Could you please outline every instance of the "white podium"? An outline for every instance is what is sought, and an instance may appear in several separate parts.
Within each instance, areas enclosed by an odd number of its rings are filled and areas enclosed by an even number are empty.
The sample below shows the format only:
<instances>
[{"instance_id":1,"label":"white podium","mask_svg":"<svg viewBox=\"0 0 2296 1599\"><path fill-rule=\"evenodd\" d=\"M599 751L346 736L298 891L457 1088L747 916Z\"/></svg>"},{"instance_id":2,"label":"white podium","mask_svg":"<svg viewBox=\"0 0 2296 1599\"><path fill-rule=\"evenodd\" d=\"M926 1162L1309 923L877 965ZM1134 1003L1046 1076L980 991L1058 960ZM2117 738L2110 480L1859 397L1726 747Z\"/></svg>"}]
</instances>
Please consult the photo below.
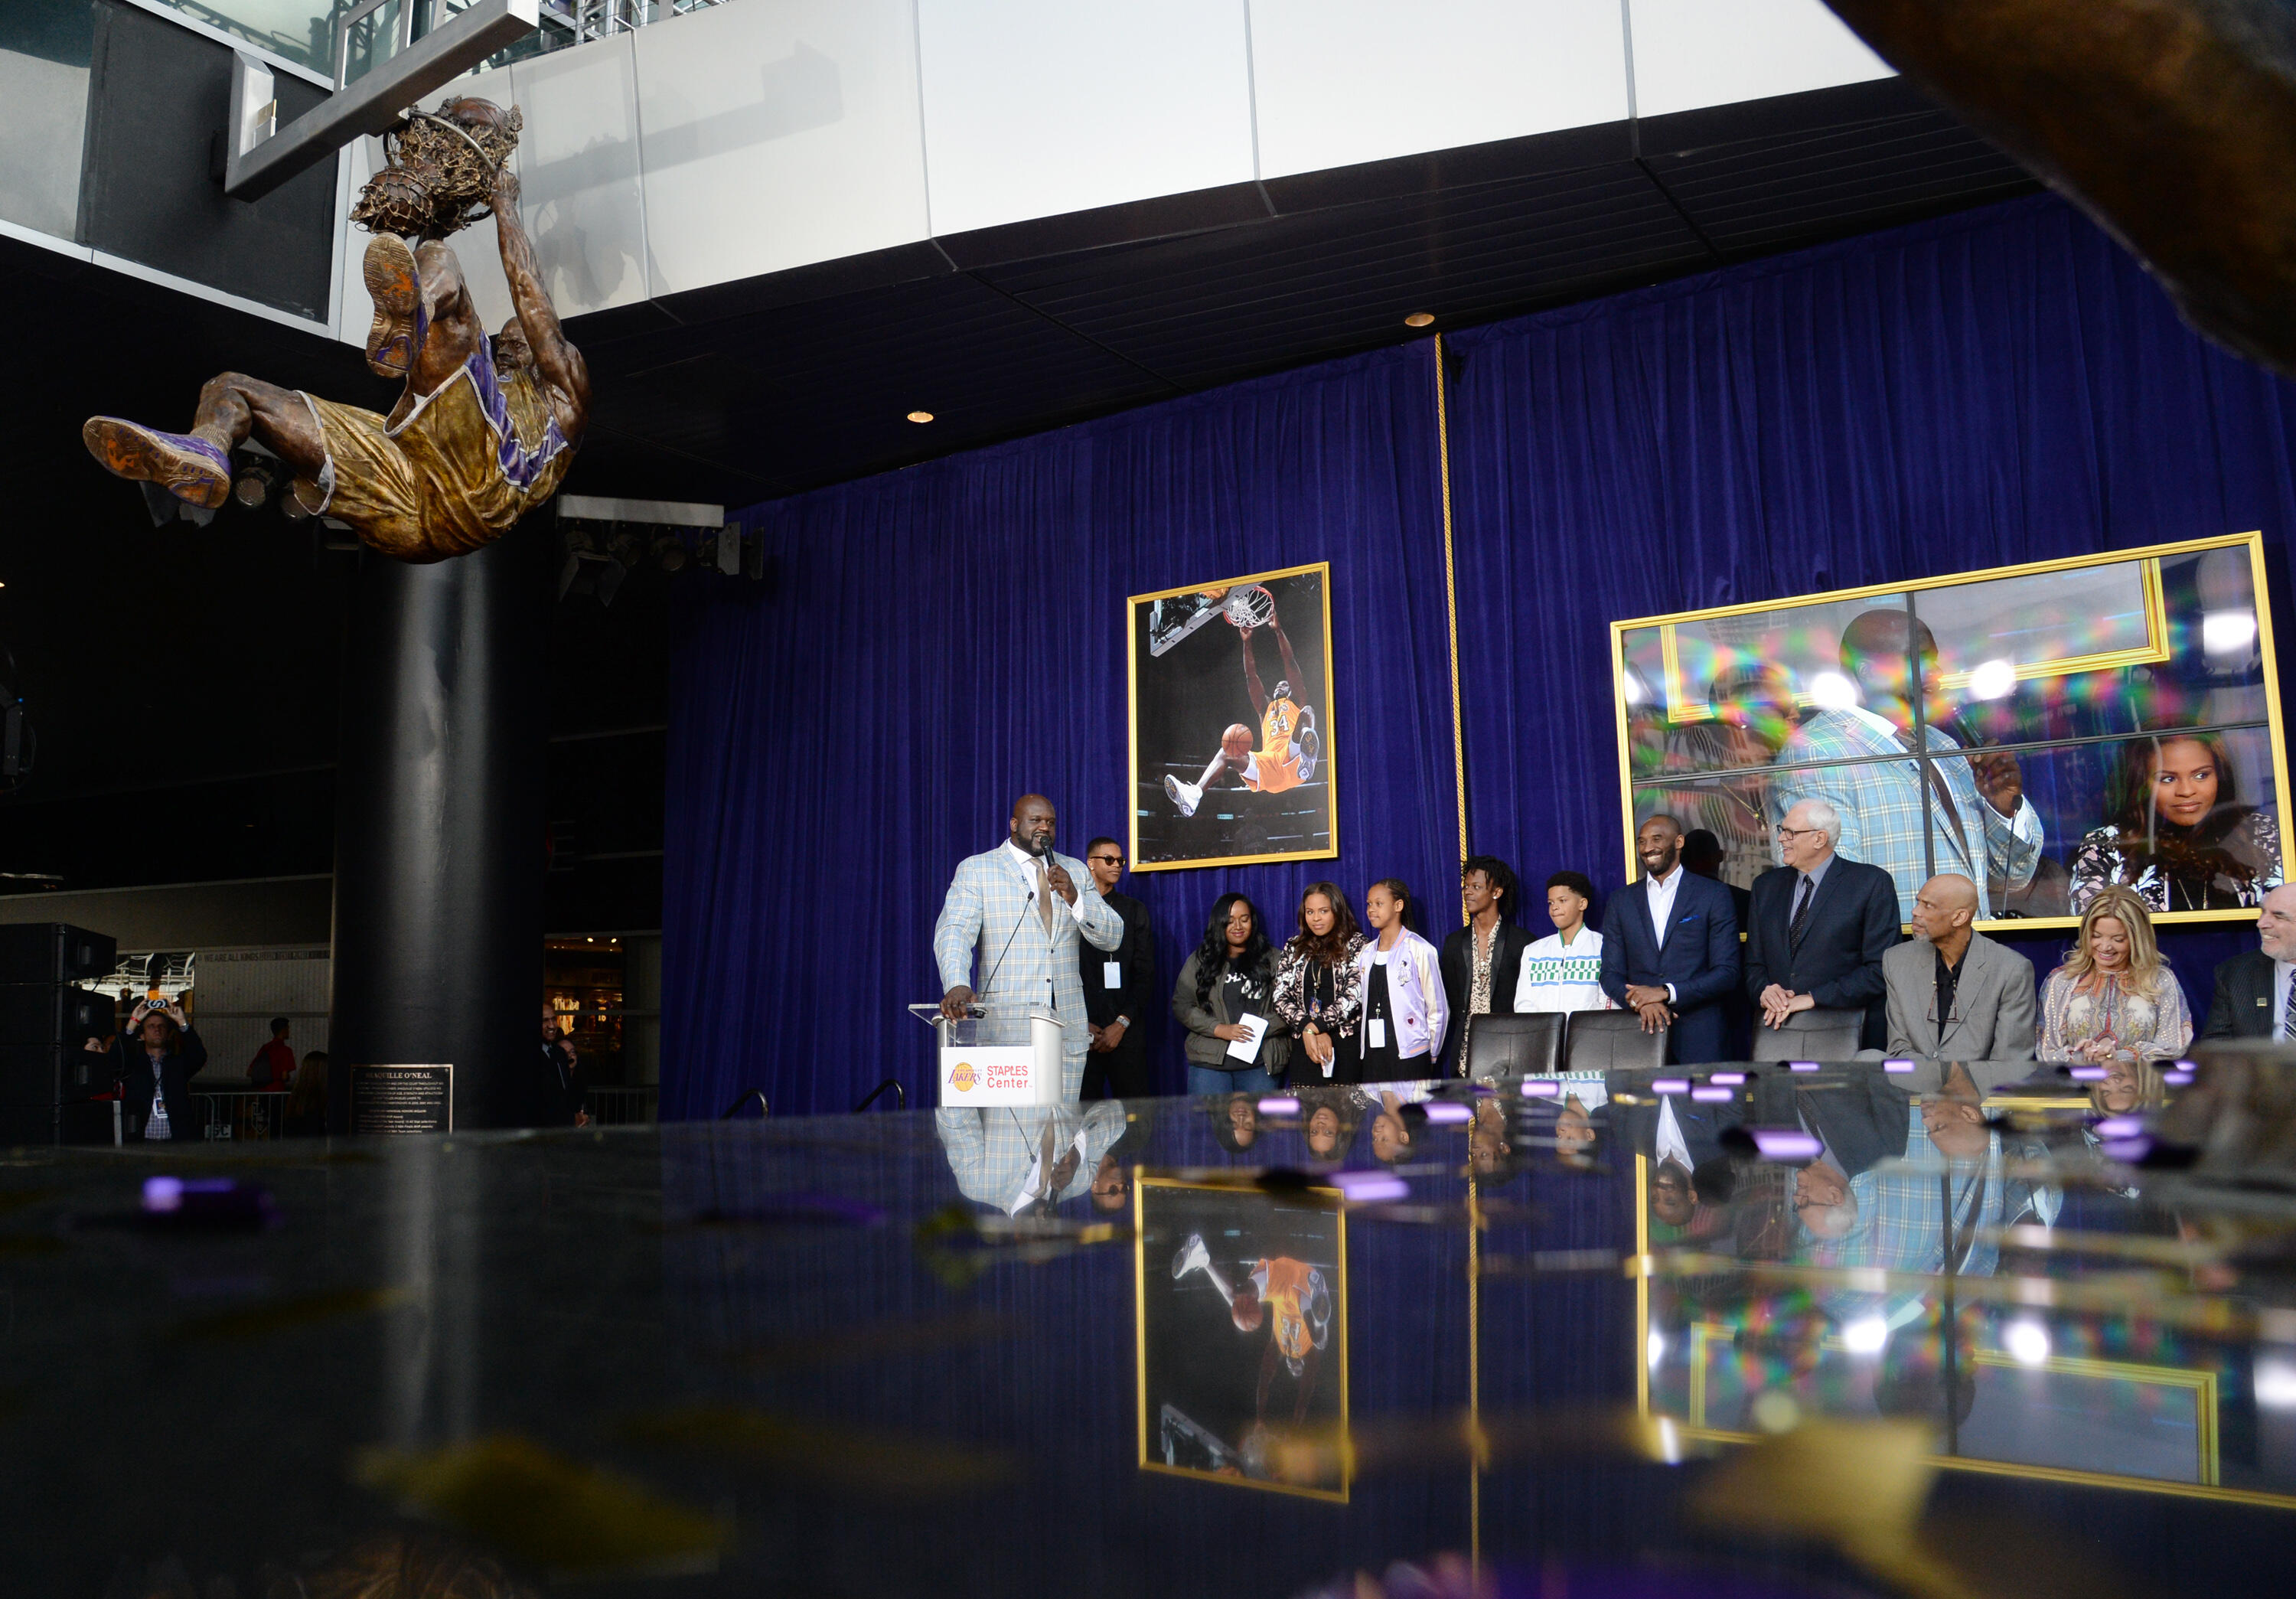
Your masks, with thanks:
<instances>
[{"instance_id":1,"label":"white podium","mask_svg":"<svg viewBox=\"0 0 2296 1599\"><path fill-rule=\"evenodd\" d=\"M937 1004L907 1006L910 1013L934 1028L938 1039L939 1104L942 1107L979 1106L1047 1106L1063 1103L1062 1062L1064 1031L1057 1017L1043 1008L997 1012L951 1023L941 1017Z\"/></svg>"}]
</instances>

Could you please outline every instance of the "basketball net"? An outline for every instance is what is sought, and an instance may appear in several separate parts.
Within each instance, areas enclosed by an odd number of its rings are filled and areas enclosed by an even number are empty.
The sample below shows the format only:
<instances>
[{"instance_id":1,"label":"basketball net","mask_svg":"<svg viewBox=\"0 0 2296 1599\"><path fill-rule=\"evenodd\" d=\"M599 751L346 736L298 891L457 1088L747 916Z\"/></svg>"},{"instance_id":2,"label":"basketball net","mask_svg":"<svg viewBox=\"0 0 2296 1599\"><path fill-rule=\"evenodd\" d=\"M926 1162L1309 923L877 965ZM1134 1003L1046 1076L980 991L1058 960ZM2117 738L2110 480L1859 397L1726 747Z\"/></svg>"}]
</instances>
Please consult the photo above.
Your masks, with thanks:
<instances>
[{"instance_id":1,"label":"basketball net","mask_svg":"<svg viewBox=\"0 0 2296 1599\"><path fill-rule=\"evenodd\" d=\"M1240 628L1265 626L1275 612L1272 594L1263 585L1250 584L1231 589L1223 603L1223 611L1227 620Z\"/></svg>"}]
</instances>

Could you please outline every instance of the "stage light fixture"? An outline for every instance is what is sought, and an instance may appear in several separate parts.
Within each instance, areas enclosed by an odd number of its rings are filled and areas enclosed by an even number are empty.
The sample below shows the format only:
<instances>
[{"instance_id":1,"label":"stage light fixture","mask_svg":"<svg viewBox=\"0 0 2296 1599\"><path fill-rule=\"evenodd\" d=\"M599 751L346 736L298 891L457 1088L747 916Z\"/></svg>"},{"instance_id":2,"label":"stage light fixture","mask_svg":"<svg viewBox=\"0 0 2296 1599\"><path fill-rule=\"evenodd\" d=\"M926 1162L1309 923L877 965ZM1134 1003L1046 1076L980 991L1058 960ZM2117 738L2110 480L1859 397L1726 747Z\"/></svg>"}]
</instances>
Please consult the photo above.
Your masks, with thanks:
<instances>
[{"instance_id":1,"label":"stage light fixture","mask_svg":"<svg viewBox=\"0 0 2296 1599\"><path fill-rule=\"evenodd\" d=\"M922 410L914 410L906 414L906 420L915 424L924 424L931 422L934 419L934 414Z\"/></svg>"},{"instance_id":2,"label":"stage light fixture","mask_svg":"<svg viewBox=\"0 0 2296 1599\"><path fill-rule=\"evenodd\" d=\"M258 458L242 468L234 478L232 489L233 497L241 504L250 509L259 508L268 501L275 488L276 471L267 461Z\"/></svg>"},{"instance_id":3,"label":"stage light fixture","mask_svg":"<svg viewBox=\"0 0 2296 1599\"><path fill-rule=\"evenodd\" d=\"M1435 319L1431 313L1423 311L1408 314L1404 320L1406 326L1415 329L1424 328L1431 325Z\"/></svg>"}]
</instances>

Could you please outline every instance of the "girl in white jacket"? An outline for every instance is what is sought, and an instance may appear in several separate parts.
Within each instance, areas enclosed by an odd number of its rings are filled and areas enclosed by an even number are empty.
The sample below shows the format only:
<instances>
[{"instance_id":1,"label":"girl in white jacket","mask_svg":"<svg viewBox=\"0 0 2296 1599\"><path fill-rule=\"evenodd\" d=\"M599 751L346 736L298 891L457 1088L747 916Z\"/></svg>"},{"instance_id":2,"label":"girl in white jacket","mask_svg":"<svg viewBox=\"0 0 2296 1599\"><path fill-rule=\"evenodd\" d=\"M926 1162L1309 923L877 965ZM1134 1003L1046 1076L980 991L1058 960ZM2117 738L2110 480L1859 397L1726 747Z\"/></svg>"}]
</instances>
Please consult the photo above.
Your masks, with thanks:
<instances>
[{"instance_id":1,"label":"girl in white jacket","mask_svg":"<svg viewBox=\"0 0 2296 1599\"><path fill-rule=\"evenodd\" d=\"M1362 1004L1359 1039L1360 1081L1367 1082L1420 1080L1434 1078L1448 1018L1436 946L1404 925L1410 896L1401 881L1390 878L1374 883L1365 898L1365 918L1375 936L1356 956Z\"/></svg>"}]
</instances>

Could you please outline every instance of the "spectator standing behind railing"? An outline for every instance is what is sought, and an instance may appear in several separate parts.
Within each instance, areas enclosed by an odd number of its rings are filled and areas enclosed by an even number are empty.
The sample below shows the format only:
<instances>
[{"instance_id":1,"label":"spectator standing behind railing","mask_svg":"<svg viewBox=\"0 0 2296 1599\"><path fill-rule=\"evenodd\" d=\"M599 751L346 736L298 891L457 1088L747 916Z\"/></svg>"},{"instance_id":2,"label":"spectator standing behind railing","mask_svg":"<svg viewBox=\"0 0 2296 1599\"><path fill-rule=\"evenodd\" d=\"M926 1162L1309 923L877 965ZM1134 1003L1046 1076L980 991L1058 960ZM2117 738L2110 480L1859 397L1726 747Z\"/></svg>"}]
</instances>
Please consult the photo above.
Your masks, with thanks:
<instances>
[{"instance_id":1,"label":"spectator standing behind railing","mask_svg":"<svg viewBox=\"0 0 2296 1599\"><path fill-rule=\"evenodd\" d=\"M283 1136L323 1136L327 1132L326 1119L329 1055L322 1051L308 1052L288 1093L280 1130Z\"/></svg>"},{"instance_id":2,"label":"spectator standing behind railing","mask_svg":"<svg viewBox=\"0 0 2296 1599\"><path fill-rule=\"evenodd\" d=\"M148 999L136 1004L127 1026L109 1047L94 1037L86 1039L86 1050L111 1054L123 1088L123 1133L127 1139L167 1140L193 1136L189 1080L204 1066L208 1054L177 1002L158 1006Z\"/></svg>"},{"instance_id":3,"label":"spectator standing behind railing","mask_svg":"<svg viewBox=\"0 0 2296 1599\"><path fill-rule=\"evenodd\" d=\"M288 1017L274 1017L269 1023L271 1037L257 1053L247 1069L246 1077L250 1086L262 1091L286 1092L296 1068L295 1057L290 1043L291 1024Z\"/></svg>"},{"instance_id":4,"label":"spectator standing behind railing","mask_svg":"<svg viewBox=\"0 0 2296 1599\"><path fill-rule=\"evenodd\" d=\"M540 1100L542 1126L584 1127L591 1121L585 1107L586 1092L579 1076L578 1054L562 1027L558 1012L547 1003L543 1007L541 1034L542 1074Z\"/></svg>"}]
</instances>

